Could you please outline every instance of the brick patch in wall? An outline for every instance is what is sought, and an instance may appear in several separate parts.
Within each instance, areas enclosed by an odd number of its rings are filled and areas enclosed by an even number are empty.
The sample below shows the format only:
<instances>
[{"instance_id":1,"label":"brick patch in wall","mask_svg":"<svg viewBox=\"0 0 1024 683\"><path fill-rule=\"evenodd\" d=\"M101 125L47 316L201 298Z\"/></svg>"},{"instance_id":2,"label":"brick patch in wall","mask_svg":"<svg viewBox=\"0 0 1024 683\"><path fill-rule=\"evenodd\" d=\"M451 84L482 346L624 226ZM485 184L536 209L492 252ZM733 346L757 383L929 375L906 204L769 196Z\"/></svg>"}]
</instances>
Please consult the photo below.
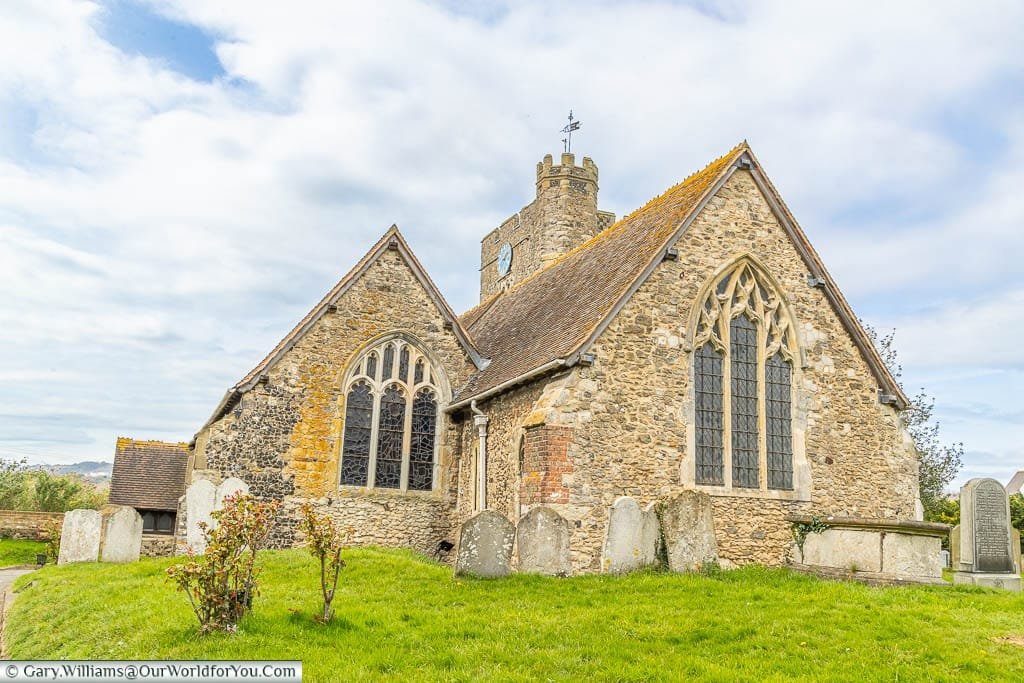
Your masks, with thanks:
<instances>
[{"instance_id":1,"label":"brick patch in wall","mask_svg":"<svg viewBox=\"0 0 1024 683\"><path fill-rule=\"evenodd\" d=\"M523 471L521 480L520 499L522 504L527 505L550 503L566 503L569 499L569 489L564 477L574 471L568 456L568 446L573 440L573 427L546 425L539 425L526 429L523 444Z\"/></svg>"}]
</instances>

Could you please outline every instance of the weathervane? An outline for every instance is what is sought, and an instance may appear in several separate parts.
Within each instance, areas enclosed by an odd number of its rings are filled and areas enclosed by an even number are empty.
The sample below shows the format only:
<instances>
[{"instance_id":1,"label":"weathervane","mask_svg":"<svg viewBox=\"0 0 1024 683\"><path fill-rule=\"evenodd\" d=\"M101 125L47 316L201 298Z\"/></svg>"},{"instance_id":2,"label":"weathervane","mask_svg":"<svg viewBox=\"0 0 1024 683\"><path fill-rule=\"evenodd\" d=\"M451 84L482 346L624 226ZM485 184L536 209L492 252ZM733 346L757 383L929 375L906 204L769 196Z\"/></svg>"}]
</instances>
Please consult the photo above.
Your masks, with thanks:
<instances>
[{"instance_id":1,"label":"weathervane","mask_svg":"<svg viewBox=\"0 0 1024 683\"><path fill-rule=\"evenodd\" d=\"M566 133L567 137L562 139L564 150L567 153L571 152L571 136L572 132L578 130L581 126L581 121L575 120L571 108L568 117L569 123L563 128L561 132Z\"/></svg>"}]
</instances>

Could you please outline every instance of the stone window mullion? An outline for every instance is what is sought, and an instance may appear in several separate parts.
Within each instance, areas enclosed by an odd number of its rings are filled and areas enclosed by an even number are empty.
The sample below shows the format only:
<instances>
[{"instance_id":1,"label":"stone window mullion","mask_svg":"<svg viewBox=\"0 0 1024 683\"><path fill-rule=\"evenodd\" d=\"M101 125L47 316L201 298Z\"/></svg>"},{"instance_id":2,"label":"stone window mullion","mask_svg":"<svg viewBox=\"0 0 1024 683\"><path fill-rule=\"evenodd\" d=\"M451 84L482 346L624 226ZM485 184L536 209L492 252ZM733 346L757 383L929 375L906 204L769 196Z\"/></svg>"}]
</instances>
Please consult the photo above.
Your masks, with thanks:
<instances>
[{"instance_id":1,"label":"stone window mullion","mask_svg":"<svg viewBox=\"0 0 1024 683\"><path fill-rule=\"evenodd\" d=\"M723 439L723 481L725 487L732 488L732 431L731 427L732 419L732 394L731 387L732 383L731 340L730 326L727 313L725 322L720 327L720 334L725 351L723 355L723 419L722 423ZM732 295L731 289L729 293L730 299Z\"/></svg>"},{"instance_id":2,"label":"stone window mullion","mask_svg":"<svg viewBox=\"0 0 1024 683\"><path fill-rule=\"evenodd\" d=\"M757 404L758 420L758 451L759 473L759 489L764 491L768 489L767 446L767 421L766 398L767 377L766 372L766 351L768 343L768 333L763 313L759 315L758 328L757 375L758 400Z\"/></svg>"},{"instance_id":3,"label":"stone window mullion","mask_svg":"<svg viewBox=\"0 0 1024 683\"><path fill-rule=\"evenodd\" d=\"M410 385L406 385L406 390L409 395L407 406L404 417L404 421L402 445L402 457L400 475L400 490L404 492L408 490L408 483L410 456L413 409L415 398L415 394Z\"/></svg>"},{"instance_id":4,"label":"stone window mullion","mask_svg":"<svg viewBox=\"0 0 1024 683\"><path fill-rule=\"evenodd\" d=\"M366 488L371 489L375 488L376 466L376 459L379 431L380 407L381 398L383 393L381 385L373 384L373 407L370 444L370 455L367 472L367 481Z\"/></svg>"}]
</instances>

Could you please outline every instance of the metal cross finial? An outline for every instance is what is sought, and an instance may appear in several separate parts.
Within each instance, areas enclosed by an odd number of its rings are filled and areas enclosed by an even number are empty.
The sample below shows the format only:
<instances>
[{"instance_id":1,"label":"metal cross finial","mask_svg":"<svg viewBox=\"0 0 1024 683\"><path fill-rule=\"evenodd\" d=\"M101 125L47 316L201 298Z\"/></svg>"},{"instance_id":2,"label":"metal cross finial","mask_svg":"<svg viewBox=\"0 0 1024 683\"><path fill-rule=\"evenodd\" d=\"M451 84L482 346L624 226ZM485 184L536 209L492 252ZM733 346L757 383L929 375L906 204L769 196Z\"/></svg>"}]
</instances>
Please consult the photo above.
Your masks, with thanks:
<instances>
[{"instance_id":1,"label":"metal cross finial","mask_svg":"<svg viewBox=\"0 0 1024 683\"><path fill-rule=\"evenodd\" d=\"M575 120L571 109L568 116L569 123L563 128L561 132L566 133L567 137L563 138L564 150L567 153L571 152L571 133L574 131L579 130L581 126L581 121Z\"/></svg>"}]
</instances>

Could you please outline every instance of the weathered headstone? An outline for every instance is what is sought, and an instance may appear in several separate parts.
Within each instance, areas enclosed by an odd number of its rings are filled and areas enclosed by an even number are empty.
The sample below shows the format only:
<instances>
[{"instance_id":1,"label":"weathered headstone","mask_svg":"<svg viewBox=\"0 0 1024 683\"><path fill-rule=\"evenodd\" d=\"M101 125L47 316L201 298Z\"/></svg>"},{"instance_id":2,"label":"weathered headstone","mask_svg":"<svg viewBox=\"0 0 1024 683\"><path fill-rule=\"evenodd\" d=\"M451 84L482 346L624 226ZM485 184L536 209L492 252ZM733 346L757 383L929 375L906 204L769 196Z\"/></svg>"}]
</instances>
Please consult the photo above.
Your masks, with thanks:
<instances>
[{"instance_id":1,"label":"weathered headstone","mask_svg":"<svg viewBox=\"0 0 1024 683\"><path fill-rule=\"evenodd\" d=\"M455 570L457 574L466 574L484 577L506 577L511 571L511 558L516 531L515 527L502 515L493 511L485 510L468 519L462 526Z\"/></svg>"},{"instance_id":2,"label":"weathered headstone","mask_svg":"<svg viewBox=\"0 0 1024 683\"><path fill-rule=\"evenodd\" d=\"M205 479L192 482L187 489L185 494L186 522L186 546L199 555L205 552L206 544L205 536L199 526L200 521L209 525L213 522L211 514L214 509L217 487L211 482Z\"/></svg>"},{"instance_id":3,"label":"weathered headstone","mask_svg":"<svg viewBox=\"0 0 1024 683\"><path fill-rule=\"evenodd\" d=\"M101 524L102 516L100 512L96 510L76 509L64 514L58 558L58 565L79 562L94 562L98 560L101 537Z\"/></svg>"},{"instance_id":4,"label":"weathered headstone","mask_svg":"<svg viewBox=\"0 0 1024 683\"><path fill-rule=\"evenodd\" d=\"M561 576L571 575L570 548L570 529L568 521L549 507L535 507L521 518L517 527L518 569L522 572Z\"/></svg>"},{"instance_id":5,"label":"weathered headstone","mask_svg":"<svg viewBox=\"0 0 1024 683\"><path fill-rule=\"evenodd\" d=\"M137 561L141 553L143 526L143 520L140 514L133 508L129 506L112 506L114 509L103 516L103 538L101 556L101 561L120 563Z\"/></svg>"},{"instance_id":6,"label":"weathered headstone","mask_svg":"<svg viewBox=\"0 0 1024 683\"><path fill-rule=\"evenodd\" d=\"M217 510L222 508L224 499L237 493L249 494L249 486L242 480L234 477L230 477L221 482L217 487L213 509Z\"/></svg>"},{"instance_id":7,"label":"weathered headstone","mask_svg":"<svg viewBox=\"0 0 1024 683\"><path fill-rule=\"evenodd\" d=\"M950 551L944 550L940 550L940 563L943 568L949 568L951 563L950 558Z\"/></svg>"},{"instance_id":8,"label":"weathered headstone","mask_svg":"<svg viewBox=\"0 0 1024 683\"><path fill-rule=\"evenodd\" d=\"M706 493L690 490L677 493L664 502L661 509L662 534L666 544L666 553L670 570L676 572L695 571L708 564L717 562L718 556L711 499Z\"/></svg>"},{"instance_id":9,"label":"weathered headstone","mask_svg":"<svg viewBox=\"0 0 1024 683\"><path fill-rule=\"evenodd\" d=\"M652 503L643 511L637 502L629 496L624 496L617 499L609 510L609 520L602 555L602 571L609 573L625 573L656 563L660 531L657 516Z\"/></svg>"},{"instance_id":10,"label":"weathered headstone","mask_svg":"<svg viewBox=\"0 0 1024 683\"><path fill-rule=\"evenodd\" d=\"M1013 547L1013 536L1010 521L1009 501L1004 487L996 479L971 479L961 488L960 499L961 516L956 545L958 560L954 565L954 583L979 585L1017 591L1021 590L1020 570Z\"/></svg>"}]
</instances>

